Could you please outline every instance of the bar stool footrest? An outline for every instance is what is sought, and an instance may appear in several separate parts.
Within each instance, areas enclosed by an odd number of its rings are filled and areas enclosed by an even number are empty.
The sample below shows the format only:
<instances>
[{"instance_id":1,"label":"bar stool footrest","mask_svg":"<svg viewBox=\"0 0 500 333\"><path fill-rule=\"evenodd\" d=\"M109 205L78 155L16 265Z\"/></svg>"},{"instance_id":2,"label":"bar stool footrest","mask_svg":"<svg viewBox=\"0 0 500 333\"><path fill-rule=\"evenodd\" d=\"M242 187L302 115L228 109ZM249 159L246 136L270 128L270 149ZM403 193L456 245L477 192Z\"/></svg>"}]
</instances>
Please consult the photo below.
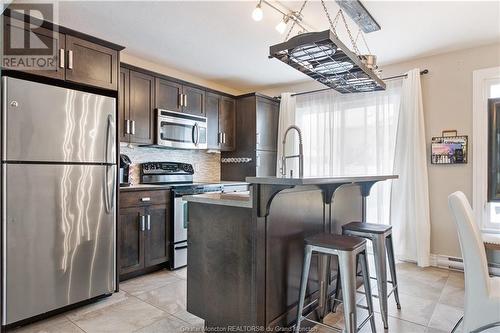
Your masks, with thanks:
<instances>
[{"instance_id":1,"label":"bar stool footrest","mask_svg":"<svg viewBox=\"0 0 500 333\"><path fill-rule=\"evenodd\" d=\"M397 285L393 287L388 293L387 298L389 298L394 292L397 288ZM378 300L379 296L379 295L372 294L373 299L374 298L377 298ZM365 292L359 291L356 292L363 295L365 295Z\"/></svg>"}]
</instances>

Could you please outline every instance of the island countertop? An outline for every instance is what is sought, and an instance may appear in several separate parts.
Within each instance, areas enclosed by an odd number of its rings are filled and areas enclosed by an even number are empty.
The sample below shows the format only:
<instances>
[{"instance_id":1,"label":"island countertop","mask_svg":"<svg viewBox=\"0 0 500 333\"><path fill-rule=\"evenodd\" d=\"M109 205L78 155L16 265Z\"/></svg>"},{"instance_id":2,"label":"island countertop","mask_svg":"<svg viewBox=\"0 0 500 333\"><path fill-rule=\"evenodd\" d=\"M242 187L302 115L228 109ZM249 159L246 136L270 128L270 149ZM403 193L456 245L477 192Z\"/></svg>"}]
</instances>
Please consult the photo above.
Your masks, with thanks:
<instances>
[{"instance_id":1,"label":"island countertop","mask_svg":"<svg viewBox=\"0 0 500 333\"><path fill-rule=\"evenodd\" d=\"M249 191L242 191L244 192L216 193L207 193L195 195L184 196L183 201L202 203L218 205L238 207L247 208L252 208L252 199Z\"/></svg>"},{"instance_id":2,"label":"island countertop","mask_svg":"<svg viewBox=\"0 0 500 333\"><path fill-rule=\"evenodd\" d=\"M280 185L288 186L313 185L321 185L345 183L346 184L351 183L374 182L392 179L397 179L398 175L370 175L368 176L342 176L320 177L287 178L277 177L274 176L270 177L247 177L246 182L253 184Z\"/></svg>"}]
</instances>

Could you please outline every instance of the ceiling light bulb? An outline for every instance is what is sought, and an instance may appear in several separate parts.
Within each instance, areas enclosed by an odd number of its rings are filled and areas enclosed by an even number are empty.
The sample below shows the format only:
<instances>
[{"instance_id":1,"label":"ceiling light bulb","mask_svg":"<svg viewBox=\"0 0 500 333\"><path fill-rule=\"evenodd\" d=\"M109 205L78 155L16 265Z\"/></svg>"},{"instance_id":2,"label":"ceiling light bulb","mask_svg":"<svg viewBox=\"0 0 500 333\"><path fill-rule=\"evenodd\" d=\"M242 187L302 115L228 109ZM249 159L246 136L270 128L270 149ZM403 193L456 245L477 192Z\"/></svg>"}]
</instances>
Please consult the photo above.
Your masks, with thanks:
<instances>
[{"instance_id":1,"label":"ceiling light bulb","mask_svg":"<svg viewBox=\"0 0 500 333\"><path fill-rule=\"evenodd\" d=\"M288 19L286 16L275 28L280 34L282 34L286 31Z\"/></svg>"},{"instance_id":2,"label":"ceiling light bulb","mask_svg":"<svg viewBox=\"0 0 500 333\"><path fill-rule=\"evenodd\" d=\"M252 16L253 20L257 21L261 21L263 17L263 11L261 7L261 3L260 1L254 10L253 9Z\"/></svg>"}]
</instances>

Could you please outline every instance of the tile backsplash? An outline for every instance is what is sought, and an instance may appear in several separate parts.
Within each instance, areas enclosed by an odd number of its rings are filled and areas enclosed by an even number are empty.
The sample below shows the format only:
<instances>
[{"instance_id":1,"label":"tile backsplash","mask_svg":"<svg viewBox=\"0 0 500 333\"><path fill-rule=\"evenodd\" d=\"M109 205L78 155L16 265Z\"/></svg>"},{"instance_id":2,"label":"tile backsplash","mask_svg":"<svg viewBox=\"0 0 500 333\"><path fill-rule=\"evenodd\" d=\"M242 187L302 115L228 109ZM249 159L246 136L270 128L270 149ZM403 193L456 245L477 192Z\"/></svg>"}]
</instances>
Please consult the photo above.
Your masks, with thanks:
<instances>
[{"instance_id":1,"label":"tile backsplash","mask_svg":"<svg viewBox=\"0 0 500 333\"><path fill-rule=\"evenodd\" d=\"M132 163L130 171L130 175L132 184L138 184L140 175L139 164L146 162L157 162L162 161L188 163L193 165L195 171L194 178L194 182L216 182L220 181L220 152L208 153L202 150L161 149L161 148L129 146L122 143L120 146L120 153L126 155L131 159Z\"/></svg>"}]
</instances>

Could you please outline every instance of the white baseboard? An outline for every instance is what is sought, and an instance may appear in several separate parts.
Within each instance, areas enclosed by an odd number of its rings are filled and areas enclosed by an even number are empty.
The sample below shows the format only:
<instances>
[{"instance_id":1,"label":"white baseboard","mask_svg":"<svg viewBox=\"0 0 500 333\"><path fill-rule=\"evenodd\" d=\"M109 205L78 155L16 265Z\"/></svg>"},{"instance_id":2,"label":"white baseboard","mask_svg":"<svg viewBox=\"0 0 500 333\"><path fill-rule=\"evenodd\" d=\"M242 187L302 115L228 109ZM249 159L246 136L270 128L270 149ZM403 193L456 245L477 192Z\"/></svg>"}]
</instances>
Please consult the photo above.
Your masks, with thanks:
<instances>
[{"instance_id":1,"label":"white baseboard","mask_svg":"<svg viewBox=\"0 0 500 333\"><path fill-rule=\"evenodd\" d=\"M441 255L431 254L431 266L436 267L448 269L462 271L463 273L464 267L462 258L459 258ZM497 276L500 276L500 265L490 264L489 267L490 274Z\"/></svg>"}]
</instances>

